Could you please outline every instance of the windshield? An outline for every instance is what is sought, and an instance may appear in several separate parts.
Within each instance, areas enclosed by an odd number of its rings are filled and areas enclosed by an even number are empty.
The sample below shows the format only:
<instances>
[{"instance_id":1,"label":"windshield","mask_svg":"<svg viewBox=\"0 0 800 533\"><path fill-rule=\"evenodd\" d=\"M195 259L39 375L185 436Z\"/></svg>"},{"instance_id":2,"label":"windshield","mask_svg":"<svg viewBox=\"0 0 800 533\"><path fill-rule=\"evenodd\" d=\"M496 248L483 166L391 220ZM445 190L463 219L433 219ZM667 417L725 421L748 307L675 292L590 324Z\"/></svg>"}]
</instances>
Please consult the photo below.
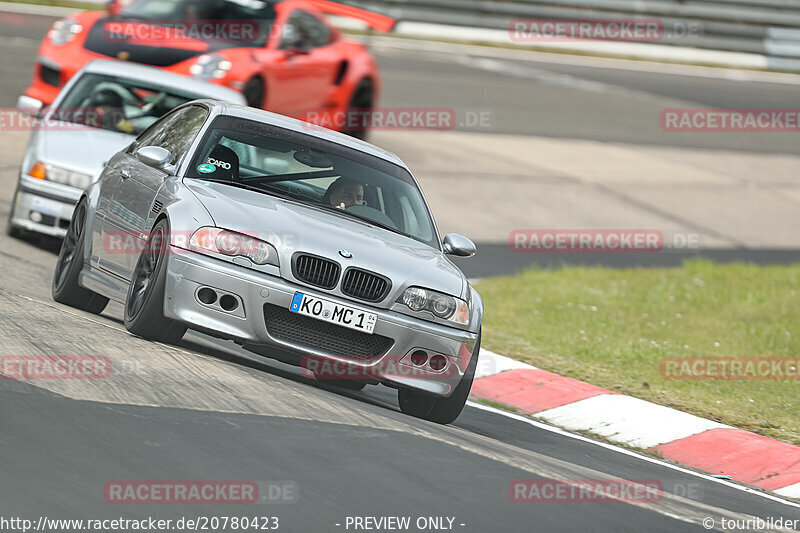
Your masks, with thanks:
<instances>
[{"instance_id":1,"label":"windshield","mask_svg":"<svg viewBox=\"0 0 800 533\"><path fill-rule=\"evenodd\" d=\"M190 166L187 177L237 183L270 194L282 196L317 207L362 220L438 248L438 242L428 208L414 180L405 169L375 157L306 135L235 117L218 117L208 131Z\"/></svg>"},{"instance_id":2,"label":"windshield","mask_svg":"<svg viewBox=\"0 0 800 533\"><path fill-rule=\"evenodd\" d=\"M58 119L65 122L79 123L108 130L137 135L170 110L189 101L201 98L204 96L162 87L148 82L100 74L86 74L80 78L53 112Z\"/></svg>"}]
</instances>

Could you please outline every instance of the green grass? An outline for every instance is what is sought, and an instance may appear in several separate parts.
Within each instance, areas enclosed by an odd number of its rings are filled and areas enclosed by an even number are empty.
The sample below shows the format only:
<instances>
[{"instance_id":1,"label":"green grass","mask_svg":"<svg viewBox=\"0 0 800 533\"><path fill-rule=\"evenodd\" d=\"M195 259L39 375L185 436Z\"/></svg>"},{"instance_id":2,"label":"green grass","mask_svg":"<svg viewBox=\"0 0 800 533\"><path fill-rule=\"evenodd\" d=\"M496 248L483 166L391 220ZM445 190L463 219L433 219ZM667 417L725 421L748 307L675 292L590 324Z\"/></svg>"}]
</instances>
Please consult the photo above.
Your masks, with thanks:
<instances>
[{"instance_id":1,"label":"green grass","mask_svg":"<svg viewBox=\"0 0 800 533\"><path fill-rule=\"evenodd\" d=\"M691 261L680 268L650 269L622 269L569 267L553 270L531 269L517 276L485 279L477 286L487 306L483 326L484 347L550 371L583 380L603 387L800 445L800 380L697 381L667 380L661 376L659 361L665 357L742 356L775 356L800 357L800 266L762 266Z\"/></svg>"}]
</instances>

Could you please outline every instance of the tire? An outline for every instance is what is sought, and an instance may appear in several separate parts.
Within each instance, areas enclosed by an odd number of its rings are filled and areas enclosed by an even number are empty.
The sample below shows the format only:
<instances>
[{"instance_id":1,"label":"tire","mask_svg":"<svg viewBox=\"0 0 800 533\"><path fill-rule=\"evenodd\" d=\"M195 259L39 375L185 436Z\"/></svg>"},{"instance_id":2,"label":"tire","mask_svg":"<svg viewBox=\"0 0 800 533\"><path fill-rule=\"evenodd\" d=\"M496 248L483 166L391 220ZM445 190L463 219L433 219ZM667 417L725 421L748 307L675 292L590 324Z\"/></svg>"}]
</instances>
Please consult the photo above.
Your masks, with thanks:
<instances>
[{"instance_id":1,"label":"tire","mask_svg":"<svg viewBox=\"0 0 800 533\"><path fill-rule=\"evenodd\" d=\"M370 81L365 79L358 84L348 105L347 115L349 124L350 118L354 113L360 117L373 109L373 98L372 85ZM369 132L366 128L362 130L349 130L344 132L351 136L365 141ZM356 124L361 123L361 118Z\"/></svg>"},{"instance_id":2,"label":"tire","mask_svg":"<svg viewBox=\"0 0 800 533\"><path fill-rule=\"evenodd\" d=\"M248 106L249 106L261 109L264 103L264 82L260 77L256 76L247 81L242 91Z\"/></svg>"},{"instance_id":3,"label":"tire","mask_svg":"<svg viewBox=\"0 0 800 533\"><path fill-rule=\"evenodd\" d=\"M108 303L109 299L79 286L78 278L83 267L83 259L85 239L85 228L88 215L88 205L84 197L76 207L71 222L61 246L54 274L51 291L53 299L57 302L96 314L102 313Z\"/></svg>"},{"instance_id":4,"label":"tire","mask_svg":"<svg viewBox=\"0 0 800 533\"><path fill-rule=\"evenodd\" d=\"M9 214L7 221L6 230L7 235L13 238L21 239L25 239L26 235L19 229L13 226L12 221L15 212L17 195L19 190L18 186L13 196Z\"/></svg>"},{"instance_id":5,"label":"tire","mask_svg":"<svg viewBox=\"0 0 800 533\"><path fill-rule=\"evenodd\" d=\"M442 424L449 424L456 420L463 410L467 400L473 382L480 349L481 338L480 333L469 364L461 380L449 398L437 398L414 392L407 389L398 389L398 402L402 412L411 416Z\"/></svg>"},{"instance_id":6,"label":"tire","mask_svg":"<svg viewBox=\"0 0 800 533\"><path fill-rule=\"evenodd\" d=\"M149 340L171 344L175 344L179 342L187 330L186 326L167 318L163 314L167 265L167 254L169 250L169 225L166 219L162 219L153 228L135 266L124 307L124 325L130 333Z\"/></svg>"},{"instance_id":7,"label":"tire","mask_svg":"<svg viewBox=\"0 0 800 533\"><path fill-rule=\"evenodd\" d=\"M11 220L11 216L9 216L5 230L7 235L13 238L21 239L24 237L19 230L13 226Z\"/></svg>"}]
</instances>

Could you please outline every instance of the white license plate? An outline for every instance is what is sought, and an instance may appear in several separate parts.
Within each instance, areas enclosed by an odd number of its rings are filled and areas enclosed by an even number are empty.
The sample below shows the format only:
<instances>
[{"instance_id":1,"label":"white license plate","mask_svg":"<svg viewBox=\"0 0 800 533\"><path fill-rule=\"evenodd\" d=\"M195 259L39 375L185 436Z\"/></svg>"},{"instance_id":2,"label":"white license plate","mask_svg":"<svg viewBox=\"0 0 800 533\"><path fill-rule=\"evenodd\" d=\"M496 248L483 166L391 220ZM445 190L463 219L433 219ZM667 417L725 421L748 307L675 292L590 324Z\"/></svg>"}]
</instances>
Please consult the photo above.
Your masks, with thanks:
<instances>
[{"instance_id":1,"label":"white license plate","mask_svg":"<svg viewBox=\"0 0 800 533\"><path fill-rule=\"evenodd\" d=\"M62 207L62 203L46 199L39 197L34 197L32 203L32 209L43 213L56 216L60 214Z\"/></svg>"},{"instance_id":2,"label":"white license plate","mask_svg":"<svg viewBox=\"0 0 800 533\"><path fill-rule=\"evenodd\" d=\"M289 309L293 312L367 333L372 335L377 319L377 314L371 313L355 308L339 304L320 298L303 293L298 291L294 293L293 299Z\"/></svg>"}]
</instances>

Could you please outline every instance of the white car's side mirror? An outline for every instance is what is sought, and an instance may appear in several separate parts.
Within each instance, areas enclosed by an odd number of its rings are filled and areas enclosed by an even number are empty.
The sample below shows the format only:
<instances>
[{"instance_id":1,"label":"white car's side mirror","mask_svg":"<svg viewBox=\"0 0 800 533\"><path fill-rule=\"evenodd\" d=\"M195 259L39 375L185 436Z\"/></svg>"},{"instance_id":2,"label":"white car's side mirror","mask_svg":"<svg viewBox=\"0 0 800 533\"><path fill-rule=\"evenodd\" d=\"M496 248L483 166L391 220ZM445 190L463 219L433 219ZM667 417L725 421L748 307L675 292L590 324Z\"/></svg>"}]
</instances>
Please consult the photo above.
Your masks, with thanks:
<instances>
[{"instance_id":1,"label":"white car's side mirror","mask_svg":"<svg viewBox=\"0 0 800 533\"><path fill-rule=\"evenodd\" d=\"M41 112L44 107L43 101L24 95L20 95L17 100L17 107L20 112L37 118L41 116Z\"/></svg>"}]
</instances>

